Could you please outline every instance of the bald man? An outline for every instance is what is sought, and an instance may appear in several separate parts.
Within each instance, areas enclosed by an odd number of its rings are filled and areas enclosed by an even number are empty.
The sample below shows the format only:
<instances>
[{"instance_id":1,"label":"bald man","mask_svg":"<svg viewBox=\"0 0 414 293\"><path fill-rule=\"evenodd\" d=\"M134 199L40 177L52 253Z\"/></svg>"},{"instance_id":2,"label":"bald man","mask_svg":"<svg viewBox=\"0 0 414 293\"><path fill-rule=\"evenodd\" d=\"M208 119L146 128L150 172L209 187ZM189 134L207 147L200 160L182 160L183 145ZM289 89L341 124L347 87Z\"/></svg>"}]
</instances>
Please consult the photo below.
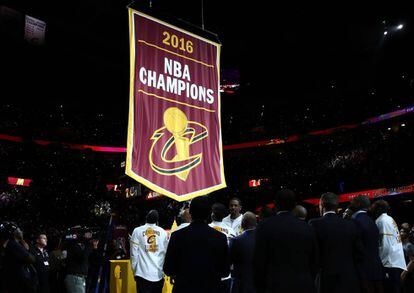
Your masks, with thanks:
<instances>
[{"instance_id":1,"label":"bald man","mask_svg":"<svg viewBox=\"0 0 414 293\"><path fill-rule=\"evenodd\" d=\"M307 212L306 208L301 205L296 205L294 209L292 210L292 214L298 219L303 220L301 221L306 221L307 216Z\"/></svg>"},{"instance_id":2,"label":"bald man","mask_svg":"<svg viewBox=\"0 0 414 293\"><path fill-rule=\"evenodd\" d=\"M232 293L256 293L253 280L253 260L255 241L255 230L257 223L256 215L251 212L246 212L242 218L241 225L244 232L240 235L232 240L230 248L231 259L234 266L233 275L233 280Z\"/></svg>"}]
</instances>

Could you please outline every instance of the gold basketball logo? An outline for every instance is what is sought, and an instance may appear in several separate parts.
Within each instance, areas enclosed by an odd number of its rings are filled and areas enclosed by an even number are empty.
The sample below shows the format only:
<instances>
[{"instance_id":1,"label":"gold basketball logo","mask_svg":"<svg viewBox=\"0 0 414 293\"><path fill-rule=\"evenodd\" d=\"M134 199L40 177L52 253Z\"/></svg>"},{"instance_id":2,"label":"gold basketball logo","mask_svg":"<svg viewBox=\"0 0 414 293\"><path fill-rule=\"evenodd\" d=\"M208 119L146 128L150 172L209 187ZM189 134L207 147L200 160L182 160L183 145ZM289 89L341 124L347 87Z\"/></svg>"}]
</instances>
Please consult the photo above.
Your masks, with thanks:
<instances>
[{"instance_id":1,"label":"gold basketball logo","mask_svg":"<svg viewBox=\"0 0 414 293\"><path fill-rule=\"evenodd\" d=\"M144 234L147 238L147 242L146 249L147 252L152 252L154 253L158 251L157 239L156 237L159 233L151 228L149 226L144 233Z\"/></svg>"},{"instance_id":2,"label":"gold basketball logo","mask_svg":"<svg viewBox=\"0 0 414 293\"><path fill-rule=\"evenodd\" d=\"M121 293L122 291L122 282L121 267L118 265L116 265L114 269L115 287L116 287L115 289L116 293Z\"/></svg>"},{"instance_id":3,"label":"gold basketball logo","mask_svg":"<svg viewBox=\"0 0 414 293\"><path fill-rule=\"evenodd\" d=\"M169 107L164 113L163 118L164 126L154 132L151 138L153 141L149 154L149 159L151 167L157 173L168 176L176 176L183 181L186 181L191 170L200 164L202 160L202 153L190 155L190 146L195 143L209 136L208 131L204 125L194 121L189 121L184 112L175 107ZM160 141L164 141L161 150L160 156L154 156L154 150ZM169 151L175 151L175 155L168 160Z\"/></svg>"}]
</instances>

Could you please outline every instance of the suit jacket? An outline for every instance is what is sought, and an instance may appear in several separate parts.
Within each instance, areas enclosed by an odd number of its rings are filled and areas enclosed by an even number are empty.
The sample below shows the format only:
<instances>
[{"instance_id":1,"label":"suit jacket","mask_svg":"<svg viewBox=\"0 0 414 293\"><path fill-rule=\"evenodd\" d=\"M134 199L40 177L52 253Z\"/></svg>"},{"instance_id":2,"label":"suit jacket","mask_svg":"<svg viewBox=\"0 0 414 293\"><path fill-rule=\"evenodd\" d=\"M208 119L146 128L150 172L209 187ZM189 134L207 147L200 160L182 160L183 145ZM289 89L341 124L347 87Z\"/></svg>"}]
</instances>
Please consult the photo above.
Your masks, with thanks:
<instances>
[{"instance_id":1,"label":"suit jacket","mask_svg":"<svg viewBox=\"0 0 414 293\"><path fill-rule=\"evenodd\" d=\"M381 281L383 278L382 268L382 264L381 260L379 256L379 232L378 228L373 220L365 213L359 213L354 216L353 219L356 223L359 236L362 242L363 248L363 257L361 262L357 264L357 269L360 279L364 281Z\"/></svg>"},{"instance_id":2,"label":"suit jacket","mask_svg":"<svg viewBox=\"0 0 414 293\"><path fill-rule=\"evenodd\" d=\"M203 293L218 292L221 278L228 276L230 272L229 254L226 236L222 233L215 230L202 222L192 222L189 226L172 233L167 250L164 265L164 273L174 279L173 293L191 293L198 292Z\"/></svg>"},{"instance_id":3,"label":"suit jacket","mask_svg":"<svg viewBox=\"0 0 414 293\"><path fill-rule=\"evenodd\" d=\"M314 278L316 274L317 258L317 243L315 234L312 228L305 222L297 219L289 212L282 212L277 215L267 219L260 223L256 230L256 240L254 260L254 274L256 290L260 293L265 292L273 292L306 293L315 291Z\"/></svg>"},{"instance_id":4,"label":"suit jacket","mask_svg":"<svg viewBox=\"0 0 414 293\"><path fill-rule=\"evenodd\" d=\"M329 213L322 217L317 219L311 220L310 223L313 227L317 236L319 251L319 293L326 293L353 292L359 292L359 288L358 277L356 269L356 262L361 260L363 251L361 242L358 236L357 228L354 222L350 220L346 220L333 213Z\"/></svg>"},{"instance_id":5,"label":"suit jacket","mask_svg":"<svg viewBox=\"0 0 414 293\"><path fill-rule=\"evenodd\" d=\"M234 267L232 273L234 280L232 287L232 293L256 293L253 280L253 262L255 242L255 230L248 230L239 236L231 240L230 250L231 260Z\"/></svg>"}]
</instances>

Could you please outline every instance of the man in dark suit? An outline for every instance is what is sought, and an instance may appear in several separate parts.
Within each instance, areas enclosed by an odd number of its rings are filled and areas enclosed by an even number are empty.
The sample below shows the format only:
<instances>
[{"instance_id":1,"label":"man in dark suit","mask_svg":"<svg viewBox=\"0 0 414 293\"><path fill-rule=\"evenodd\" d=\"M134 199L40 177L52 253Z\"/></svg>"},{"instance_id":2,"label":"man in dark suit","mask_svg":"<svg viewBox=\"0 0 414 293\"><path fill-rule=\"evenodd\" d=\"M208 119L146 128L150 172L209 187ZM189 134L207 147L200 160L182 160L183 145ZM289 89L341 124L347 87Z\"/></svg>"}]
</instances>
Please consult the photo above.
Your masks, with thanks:
<instances>
[{"instance_id":1,"label":"man in dark suit","mask_svg":"<svg viewBox=\"0 0 414 293\"><path fill-rule=\"evenodd\" d=\"M354 211L352 218L356 224L360 239L361 239L363 247L363 258L357 265L357 270L361 284L361 291L364 293L383 293L382 283L383 279L382 263L379 254L379 231L374 221L368 216L367 212L370 206L369 196L361 195L354 198L351 202L350 208Z\"/></svg>"},{"instance_id":2,"label":"man in dark suit","mask_svg":"<svg viewBox=\"0 0 414 293\"><path fill-rule=\"evenodd\" d=\"M277 193L276 200L276 206L279 211L276 216L267 219L260 223L256 230L256 240L254 260L254 276L256 289L258 293L267 292L311 293L315 291L314 282L314 277L316 273L317 259L317 243L315 234L313 230L307 223L296 218L292 215L291 210L296 206L296 198L294 192L290 190L282 190Z\"/></svg>"},{"instance_id":3,"label":"man in dark suit","mask_svg":"<svg viewBox=\"0 0 414 293\"><path fill-rule=\"evenodd\" d=\"M362 254L362 245L358 237L357 227L352 221L343 219L336 214L336 210L338 206L338 196L333 193L326 193L321 196L319 207L322 217L310 221L311 226L313 226L317 236L319 251L319 262L318 285L320 293L359 292L359 285L355 262L361 260Z\"/></svg>"},{"instance_id":4,"label":"man in dark suit","mask_svg":"<svg viewBox=\"0 0 414 293\"><path fill-rule=\"evenodd\" d=\"M230 249L231 260L234 267L233 270L233 280L232 293L256 293L253 280L253 261L255 241L255 229L257 224L256 215L251 212L246 212L243 216L241 225L244 232L239 236L231 240Z\"/></svg>"},{"instance_id":5,"label":"man in dark suit","mask_svg":"<svg viewBox=\"0 0 414 293\"><path fill-rule=\"evenodd\" d=\"M192 223L188 226L172 233L170 241L167 249L164 265L164 273L173 278L174 282L173 293L192 293L196 292L203 293L214 293L219 292L221 278L228 276L230 272L228 245L226 236L222 233L215 230L207 225L206 220L211 215L211 210L207 198L203 197L199 197L192 200L189 211L192 218Z\"/></svg>"}]
</instances>

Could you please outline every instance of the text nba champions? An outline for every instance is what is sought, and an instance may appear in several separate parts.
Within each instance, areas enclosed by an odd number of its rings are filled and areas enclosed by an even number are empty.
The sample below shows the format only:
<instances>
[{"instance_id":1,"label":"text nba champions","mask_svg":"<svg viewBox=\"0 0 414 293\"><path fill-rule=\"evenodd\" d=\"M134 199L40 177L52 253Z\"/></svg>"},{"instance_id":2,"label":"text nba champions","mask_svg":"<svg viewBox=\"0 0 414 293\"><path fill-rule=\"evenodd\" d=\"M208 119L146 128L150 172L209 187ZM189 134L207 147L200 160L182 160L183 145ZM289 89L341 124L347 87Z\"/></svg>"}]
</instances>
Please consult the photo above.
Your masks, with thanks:
<instances>
[{"instance_id":1,"label":"text nba champions","mask_svg":"<svg viewBox=\"0 0 414 293\"><path fill-rule=\"evenodd\" d=\"M187 64L182 64L181 62L164 57L164 69L163 73L159 73L153 70L150 70L144 67L140 67L139 72L139 82L146 86L155 88L166 92L171 93L191 99L210 104L214 104L214 90L205 87L194 83L192 83L189 67ZM174 47L179 47L181 50L180 41L172 42L173 38L171 36L170 43L164 41L163 43ZM182 46L182 50L193 53L192 42L190 47L187 42L186 46ZM172 45L177 43L177 46Z\"/></svg>"}]
</instances>

